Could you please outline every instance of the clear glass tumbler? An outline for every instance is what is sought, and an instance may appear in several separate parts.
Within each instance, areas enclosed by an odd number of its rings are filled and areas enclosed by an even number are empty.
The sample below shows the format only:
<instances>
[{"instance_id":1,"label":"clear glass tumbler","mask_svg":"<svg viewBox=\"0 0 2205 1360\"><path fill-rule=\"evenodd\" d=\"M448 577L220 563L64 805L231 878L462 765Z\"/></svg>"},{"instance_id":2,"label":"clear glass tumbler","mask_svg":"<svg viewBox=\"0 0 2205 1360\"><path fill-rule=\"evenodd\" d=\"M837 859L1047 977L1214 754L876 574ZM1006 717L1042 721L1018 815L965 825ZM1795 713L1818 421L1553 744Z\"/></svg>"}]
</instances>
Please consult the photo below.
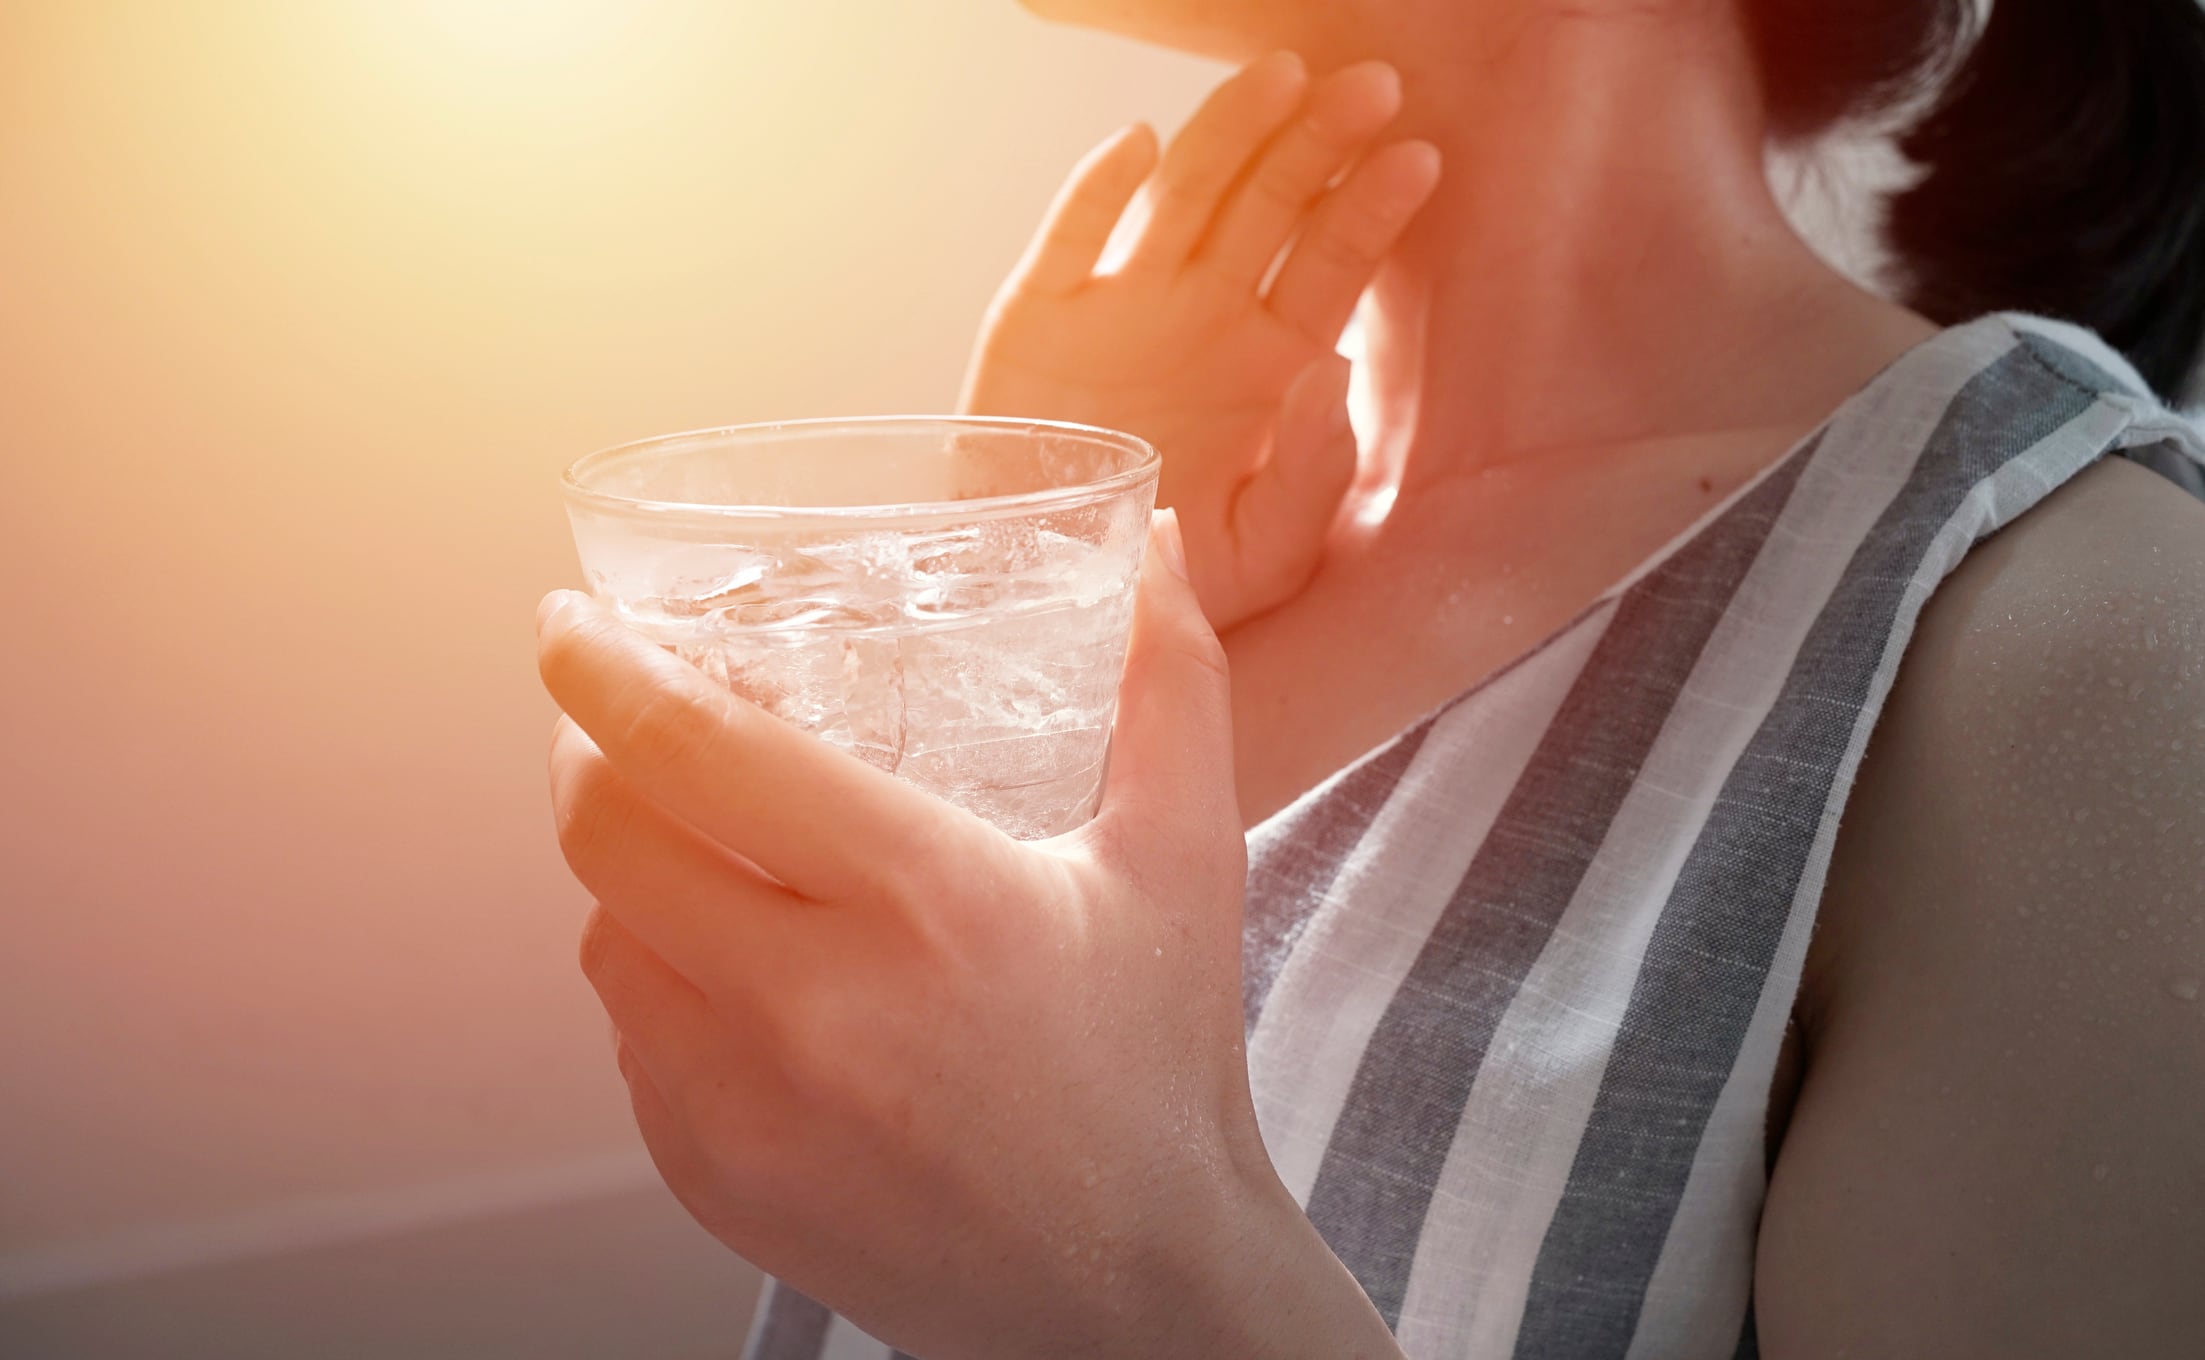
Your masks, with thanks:
<instances>
[{"instance_id":1,"label":"clear glass tumbler","mask_svg":"<svg viewBox=\"0 0 2205 1360\"><path fill-rule=\"evenodd\" d=\"M581 563L593 592L635 628L766 710L1027 840L1061 834L1091 818L1098 801L1130 624L1134 585L1160 470L1156 451L1135 437L1092 428L1013 420L891 417L736 427L661 437L593 453L568 468L563 484Z\"/></svg>"}]
</instances>

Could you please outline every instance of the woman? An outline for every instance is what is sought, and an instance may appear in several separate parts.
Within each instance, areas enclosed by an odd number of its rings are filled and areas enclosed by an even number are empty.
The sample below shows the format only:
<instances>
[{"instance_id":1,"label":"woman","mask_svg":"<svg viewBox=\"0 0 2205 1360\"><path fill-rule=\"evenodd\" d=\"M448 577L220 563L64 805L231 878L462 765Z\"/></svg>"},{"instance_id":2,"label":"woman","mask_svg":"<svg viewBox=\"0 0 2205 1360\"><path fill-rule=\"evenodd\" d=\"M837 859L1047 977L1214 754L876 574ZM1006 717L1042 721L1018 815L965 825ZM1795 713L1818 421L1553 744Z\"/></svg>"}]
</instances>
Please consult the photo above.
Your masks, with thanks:
<instances>
[{"instance_id":1,"label":"woman","mask_svg":"<svg viewBox=\"0 0 2205 1360\"><path fill-rule=\"evenodd\" d=\"M1291 48L1236 75L1164 154L1136 130L1087 161L989 322L970 404L1123 425L1158 439L1176 507L1152 543L1103 813L1074 837L1023 846L765 718L568 595L545 602L543 670L563 709L553 776L566 853L601 902L584 943L646 1138L667 1180L708 1229L783 1280L752 1335L755 1356L884 1355L855 1326L919 1356L2190 1356L2205 1327L2205 787L2205 508L2187 496L2205 440L2158 404L2197 363L2205 322L2205 17L2192 0L2000 0L1957 74L1942 71L1968 7L1942 0L1048 0L1050 14L1229 59ZM1765 184L1765 145L1898 100L1930 73L1951 81L1905 147L1928 172L1890 211L1906 306L1855 289L1792 234ZM1367 316L1375 422L1355 453L1329 344L1373 268ZM1112 222L1147 182L1123 265L1096 270Z\"/></svg>"}]
</instances>

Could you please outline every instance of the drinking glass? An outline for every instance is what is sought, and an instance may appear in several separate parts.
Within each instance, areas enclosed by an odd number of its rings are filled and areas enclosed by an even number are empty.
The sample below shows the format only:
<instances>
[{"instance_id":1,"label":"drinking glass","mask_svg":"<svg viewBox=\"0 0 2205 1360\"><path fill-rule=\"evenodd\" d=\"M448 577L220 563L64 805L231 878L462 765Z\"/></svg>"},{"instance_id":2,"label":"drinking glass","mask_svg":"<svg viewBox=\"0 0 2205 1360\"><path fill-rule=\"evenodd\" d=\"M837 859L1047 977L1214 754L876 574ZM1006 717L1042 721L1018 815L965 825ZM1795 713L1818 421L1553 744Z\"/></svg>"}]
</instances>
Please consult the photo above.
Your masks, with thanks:
<instances>
[{"instance_id":1,"label":"drinking glass","mask_svg":"<svg viewBox=\"0 0 2205 1360\"><path fill-rule=\"evenodd\" d=\"M1090 819L1098 803L1128 637L1135 581L1160 471L1156 451L1133 436L1066 424L979 418L886 417L743 426L666 436L593 453L569 467L562 482L579 555L590 588L629 625L769 712L980 816L1022 840L1058 835Z\"/></svg>"}]
</instances>

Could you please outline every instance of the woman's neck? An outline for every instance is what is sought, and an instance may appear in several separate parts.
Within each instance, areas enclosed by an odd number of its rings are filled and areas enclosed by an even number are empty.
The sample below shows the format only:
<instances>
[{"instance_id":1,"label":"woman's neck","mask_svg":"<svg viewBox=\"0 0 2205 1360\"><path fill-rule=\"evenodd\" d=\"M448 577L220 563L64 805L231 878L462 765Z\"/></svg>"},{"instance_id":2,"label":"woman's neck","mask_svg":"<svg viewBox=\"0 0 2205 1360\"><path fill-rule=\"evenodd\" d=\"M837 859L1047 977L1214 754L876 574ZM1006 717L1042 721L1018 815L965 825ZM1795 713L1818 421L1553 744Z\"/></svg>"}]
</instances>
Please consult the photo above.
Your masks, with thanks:
<instances>
[{"instance_id":1,"label":"woman's neck","mask_svg":"<svg viewBox=\"0 0 2205 1360\"><path fill-rule=\"evenodd\" d=\"M1716 431L1797 431L1811 425L1931 328L1912 314L1858 290L1818 259L1788 225L1766 181L1759 93L1750 52L1728 6L1662 6L1642 18L1602 10L1566 15L1540 4L1511 24L1486 26L1453 50L1425 48L1404 64L1411 101L1404 131L1439 143L1447 166L1440 190L1380 277L1365 314L1377 430L1366 455L1365 488L1391 494L1509 464L1529 473L1561 456L1627 456L1634 445Z\"/></svg>"}]
</instances>

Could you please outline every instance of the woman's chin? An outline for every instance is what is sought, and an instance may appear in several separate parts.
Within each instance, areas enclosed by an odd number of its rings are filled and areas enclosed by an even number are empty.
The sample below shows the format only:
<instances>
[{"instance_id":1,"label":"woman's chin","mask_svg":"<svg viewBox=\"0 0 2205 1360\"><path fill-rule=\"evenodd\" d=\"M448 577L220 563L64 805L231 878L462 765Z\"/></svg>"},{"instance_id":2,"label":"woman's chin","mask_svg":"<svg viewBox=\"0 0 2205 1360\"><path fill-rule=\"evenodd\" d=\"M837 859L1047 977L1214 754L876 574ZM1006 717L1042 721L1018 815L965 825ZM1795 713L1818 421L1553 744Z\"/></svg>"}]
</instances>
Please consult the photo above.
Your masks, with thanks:
<instances>
[{"instance_id":1,"label":"woman's chin","mask_svg":"<svg viewBox=\"0 0 2205 1360\"><path fill-rule=\"evenodd\" d=\"M1246 61L1284 44L1280 20L1305 8L1306 0L1015 0L1020 7L1044 20L1098 31L1194 55L1230 61Z\"/></svg>"},{"instance_id":2,"label":"woman's chin","mask_svg":"<svg viewBox=\"0 0 2205 1360\"><path fill-rule=\"evenodd\" d=\"M1172 29L1174 12L1185 7L1174 0L1016 0L1020 7L1046 20L1146 39L1154 38Z\"/></svg>"},{"instance_id":3,"label":"woman's chin","mask_svg":"<svg viewBox=\"0 0 2205 1360\"><path fill-rule=\"evenodd\" d=\"M1104 12L1113 7L1104 0L1014 0L1019 7L1043 19L1087 26L1100 26Z\"/></svg>"}]
</instances>

